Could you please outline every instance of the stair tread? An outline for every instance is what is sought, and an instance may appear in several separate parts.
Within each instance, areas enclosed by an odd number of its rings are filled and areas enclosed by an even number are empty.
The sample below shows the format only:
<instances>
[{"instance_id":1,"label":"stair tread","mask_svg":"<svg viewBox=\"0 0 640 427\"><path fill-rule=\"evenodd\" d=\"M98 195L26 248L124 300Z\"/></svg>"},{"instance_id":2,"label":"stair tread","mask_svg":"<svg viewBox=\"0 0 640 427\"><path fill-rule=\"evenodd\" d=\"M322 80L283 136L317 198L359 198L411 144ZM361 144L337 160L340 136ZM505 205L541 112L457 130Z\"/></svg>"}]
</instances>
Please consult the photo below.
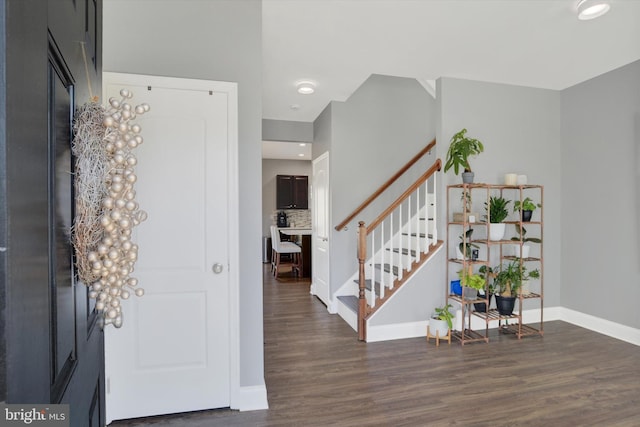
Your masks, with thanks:
<instances>
[{"instance_id":1,"label":"stair tread","mask_svg":"<svg viewBox=\"0 0 640 427\"><path fill-rule=\"evenodd\" d=\"M358 297L351 295L345 295L341 296L337 296L337 299L341 301L345 306L351 310L356 313L358 312Z\"/></svg>"},{"instance_id":2,"label":"stair tread","mask_svg":"<svg viewBox=\"0 0 640 427\"><path fill-rule=\"evenodd\" d=\"M409 234L410 233L403 232L402 235L405 236L410 236L414 237L418 236L418 237L423 238L427 237L432 238L433 236L432 234L428 234L428 235L424 233L420 233L419 235L417 233L413 233Z\"/></svg>"},{"instance_id":3,"label":"stair tread","mask_svg":"<svg viewBox=\"0 0 640 427\"><path fill-rule=\"evenodd\" d=\"M386 248L387 251L392 251L395 253L399 253L399 248L395 248L391 249L390 248ZM408 255L409 252L407 248L403 248L402 250L402 254L404 255ZM416 255L416 251L415 250L411 250L411 255L414 256Z\"/></svg>"}]
</instances>

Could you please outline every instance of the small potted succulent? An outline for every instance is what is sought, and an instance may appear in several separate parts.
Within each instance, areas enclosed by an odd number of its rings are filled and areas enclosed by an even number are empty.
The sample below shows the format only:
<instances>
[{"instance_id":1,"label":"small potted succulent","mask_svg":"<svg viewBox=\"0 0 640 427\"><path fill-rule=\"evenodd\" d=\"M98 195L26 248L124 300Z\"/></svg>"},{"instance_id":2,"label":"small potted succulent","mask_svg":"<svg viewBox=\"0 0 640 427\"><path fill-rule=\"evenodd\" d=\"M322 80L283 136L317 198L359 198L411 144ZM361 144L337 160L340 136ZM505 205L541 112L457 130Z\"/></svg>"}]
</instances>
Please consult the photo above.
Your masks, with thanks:
<instances>
[{"instance_id":1,"label":"small potted succulent","mask_svg":"<svg viewBox=\"0 0 640 427\"><path fill-rule=\"evenodd\" d=\"M522 222L530 222L533 212L536 208L540 208L543 206L539 203L534 203L530 197L526 197L523 201L517 200L514 203L514 212L520 211L521 213Z\"/></svg>"},{"instance_id":2,"label":"small potted succulent","mask_svg":"<svg viewBox=\"0 0 640 427\"><path fill-rule=\"evenodd\" d=\"M467 129L463 129L452 136L447 154L447 157L444 168L445 173L452 168L457 176L462 168L462 175L463 183L473 183L474 174L469 163L469 157L476 156L484 151L484 146L480 141L466 136Z\"/></svg>"},{"instance_id":3,"label":"small potted succulent","mask_svg":"<svg viewBox=\"0 0 640 427\"><path fill-rule=\"evenodd\" d=\"M506 228L506 225L503 221L508 217L509 213L508 206L511 201L506 199L501 196L491 196L488 203L485 201L485 210L487 213L484 220L488 220L490 224L489 229L489 237L491 241L500 241L504 236Z\"/></svg>"}]
</instances>

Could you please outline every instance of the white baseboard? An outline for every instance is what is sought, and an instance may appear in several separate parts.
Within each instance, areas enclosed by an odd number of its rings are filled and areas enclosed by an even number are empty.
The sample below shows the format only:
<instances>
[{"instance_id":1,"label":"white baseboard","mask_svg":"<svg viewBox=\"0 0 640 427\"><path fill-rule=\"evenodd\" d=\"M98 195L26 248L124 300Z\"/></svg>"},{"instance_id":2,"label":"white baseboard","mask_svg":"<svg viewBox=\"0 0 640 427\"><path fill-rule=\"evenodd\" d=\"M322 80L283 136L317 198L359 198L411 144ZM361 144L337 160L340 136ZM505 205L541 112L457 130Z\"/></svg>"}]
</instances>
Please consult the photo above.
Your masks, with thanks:
<instances>
[{"instance_id":1,"label":"white baseboard","mask_svg":"<svg viewBox=\"0 0 640 427\"><path fill-rule=\"evenodd\" d=\"M610 321L562 307L550 307L544 309L544 322L559 320L636 345L640 347L640 329L633 328ZM373 342L426 336L427 321L419 321L389 325L369 326L367 332L367 342ZM523 311L523 323L527 324L540 322L540 309L531 309ZM472 322L471 329L485 329L485 321L475 316L471 316ZM457 331L461 329L461 310L457 310L455 322ZM489 323L489 328L496 328L498 324L497 320Z\"/></svg>"},{"instance_id":2,"label":"white baseboard","mask_svg":"<svg viewBox=\"0 0 640 427\"><path fill-rule=\"evenodd\" d=\"M233 400L231 408L241 411L247 411L268 409L269 407L267 397L266 383L261 385L240 387L235 398Z\"/></svg>"},{"instance_id":3,"label":"white baseboard","mask_svg":"<svg viewBox=\"0 0 640 427\"><path fill-rule=\"evenodd\" d=\"M624 341L628 342L635 345L640 346L640 329L634 328L590 315L586 314L566 308L561 308L561 315L560 319L569 323Z\"/></svg>"},{"instance_id":4,"label":"white baseboard","mask_svg":"<svg viewBox=\"0 0 640 427\"><path fill-rule=\"evenodd\" d=\"M416 322L410 322L390 325L368 326L367 329L367 342L375 342L399 339L421 337L426 337L426 333L427 321L420 321Z\"/></svg>"}]
</instances>

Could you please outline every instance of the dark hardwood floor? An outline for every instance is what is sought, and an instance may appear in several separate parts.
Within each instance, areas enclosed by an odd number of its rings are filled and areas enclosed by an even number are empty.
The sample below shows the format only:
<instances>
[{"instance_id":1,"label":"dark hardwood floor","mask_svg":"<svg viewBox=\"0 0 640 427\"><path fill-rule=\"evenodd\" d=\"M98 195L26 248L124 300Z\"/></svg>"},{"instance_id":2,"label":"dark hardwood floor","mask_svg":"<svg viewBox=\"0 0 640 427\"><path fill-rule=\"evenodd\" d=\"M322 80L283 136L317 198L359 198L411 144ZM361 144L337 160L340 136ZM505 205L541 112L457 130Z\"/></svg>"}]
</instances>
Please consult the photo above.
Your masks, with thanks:
<instances>
[{"instance_id":1,"label":"dark hardwood floor","mask_svg":"<svg viewBox=\"0 0 640 427\"><path fill-rule=\"evenodd\" d=\"M309 280L298 282L290 276L275 282L265 265L264 284L265 376L270 410L244 412L216 410L116 422L112 426L169 426L192 427L217 426L570 426L640 426L640 347L559 321L545 323L545 337L516 338L491 332L491 343L436 345L421 338L366 344L358 342L356 333L337 316L328 314L324 305L309 293Z\"/></svg>"}]
</instances>

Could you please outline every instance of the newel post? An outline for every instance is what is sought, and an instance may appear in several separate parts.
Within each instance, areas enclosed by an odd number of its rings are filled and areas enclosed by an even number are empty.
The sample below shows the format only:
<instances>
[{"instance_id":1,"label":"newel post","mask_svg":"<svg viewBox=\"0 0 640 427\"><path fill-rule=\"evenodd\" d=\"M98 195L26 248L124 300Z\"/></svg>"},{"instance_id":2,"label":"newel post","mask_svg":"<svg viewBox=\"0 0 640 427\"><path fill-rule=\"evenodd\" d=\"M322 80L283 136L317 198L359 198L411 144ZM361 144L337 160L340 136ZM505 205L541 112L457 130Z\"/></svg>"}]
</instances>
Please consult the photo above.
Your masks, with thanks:
<instances>
[{"instance_id":1,"label":"newel post","mask_svg":"<svg viewBox=\"0 0 640 427\"><path fill-rule=\"evenodd\" d=\"M358 282L359 286L358 315L358 338L361 342L366 340L365 319L366 310L365 287L365 275L366 245L367 230L363 221L360 220L358 230L358 252L359 274Z\"/></svg>"}]
</instances>

